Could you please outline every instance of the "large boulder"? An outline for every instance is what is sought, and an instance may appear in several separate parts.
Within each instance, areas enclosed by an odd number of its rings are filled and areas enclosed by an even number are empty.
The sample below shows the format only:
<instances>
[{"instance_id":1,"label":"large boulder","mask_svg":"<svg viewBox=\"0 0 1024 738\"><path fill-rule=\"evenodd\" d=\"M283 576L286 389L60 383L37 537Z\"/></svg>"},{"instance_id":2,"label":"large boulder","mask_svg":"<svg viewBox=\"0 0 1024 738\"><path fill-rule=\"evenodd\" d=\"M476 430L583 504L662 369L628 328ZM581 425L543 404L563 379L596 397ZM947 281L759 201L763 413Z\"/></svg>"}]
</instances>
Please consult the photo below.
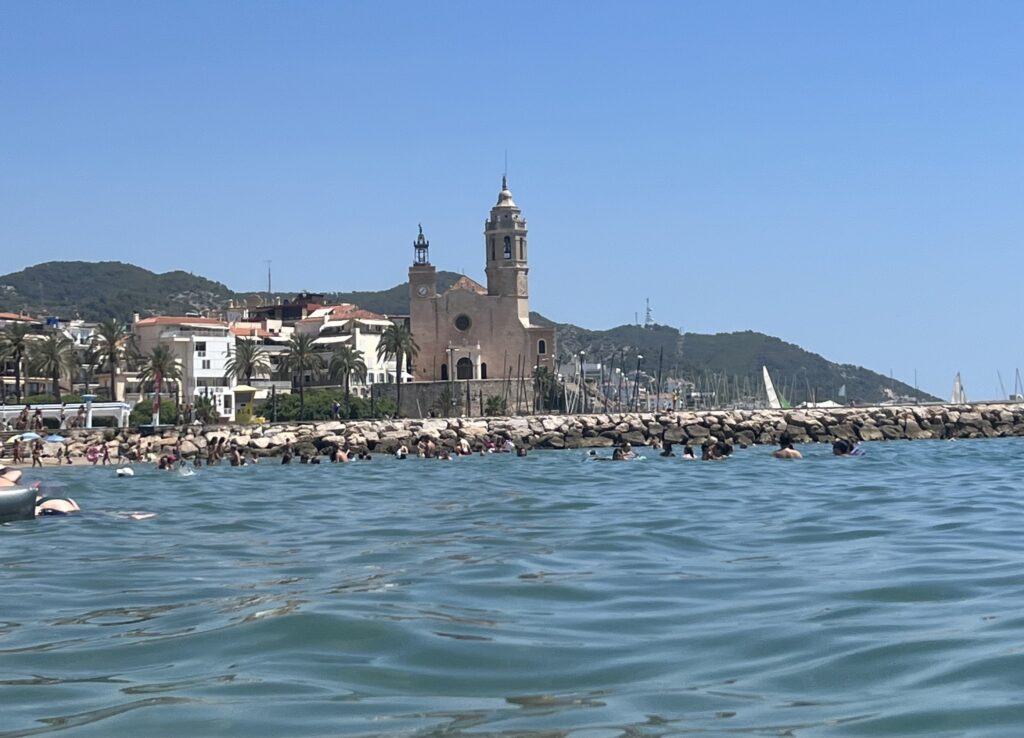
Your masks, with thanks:
<instances>
[{"instance_id":1,"label":"large boulder","mask_svg":"<svg viewBox=\"0 0 1024 738\"><path fill-rule=\"evenodd\" d=\"M881 430L872 425L863 425L856 429L861 441L875 441L882 440L884 436Z\"/></svg>"}]
</instances>

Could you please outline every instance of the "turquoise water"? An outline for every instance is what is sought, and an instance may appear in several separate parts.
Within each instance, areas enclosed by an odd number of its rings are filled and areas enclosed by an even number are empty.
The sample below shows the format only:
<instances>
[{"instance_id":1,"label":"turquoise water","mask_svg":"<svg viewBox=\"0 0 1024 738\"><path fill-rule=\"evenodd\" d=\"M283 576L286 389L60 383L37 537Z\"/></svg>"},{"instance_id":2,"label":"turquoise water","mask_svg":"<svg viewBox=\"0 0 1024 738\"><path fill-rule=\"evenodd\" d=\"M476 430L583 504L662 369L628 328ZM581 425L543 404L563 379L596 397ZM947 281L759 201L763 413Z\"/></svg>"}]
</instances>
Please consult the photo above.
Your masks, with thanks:
<instances>
[{"instance_id":1,"label":"turquoise water","mask_svg":"<svg viewBox=\"0 0 1024 738\"><path fill-rule=\"evenodd\" d=\"M110 467L46 471L43 481L76 497L86 513L0 526L0 738L16 736L570 736L1007 736L1024 734L1024 440L874 443L863 458L832 458L827 447L809 447L804 462L776 462L764 448L742 450L725 463L653 458L627 463L593 463L570 451L439 461L385 459L345 465L217 467L188 478L147 469L132 479L116 479ZM116 513L138 509L158 512L155 519L132 522Z\"/></svg>"}]
</instances>

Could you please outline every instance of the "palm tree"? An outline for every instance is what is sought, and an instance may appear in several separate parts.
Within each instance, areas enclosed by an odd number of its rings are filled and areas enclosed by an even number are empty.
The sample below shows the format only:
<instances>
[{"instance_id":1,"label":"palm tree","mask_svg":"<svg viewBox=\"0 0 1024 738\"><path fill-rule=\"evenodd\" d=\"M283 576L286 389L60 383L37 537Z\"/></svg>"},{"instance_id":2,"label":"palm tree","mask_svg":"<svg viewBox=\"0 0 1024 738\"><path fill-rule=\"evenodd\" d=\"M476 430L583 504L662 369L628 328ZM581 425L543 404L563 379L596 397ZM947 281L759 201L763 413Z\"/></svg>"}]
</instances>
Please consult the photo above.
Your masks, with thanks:
<instances>
[{"instance_id":1,"label":"palm tree","mask_svg":"<svg viewBox=\"0 0 1024 738\"><path fill-rule=\"evenodd\" d=\"M72 375L78 367L77 355L73 341L62 333L54 331L49 333L41 340L34 341L29 350L30 365L36 371L50 376L53 388L52 392L57 402L61 402L60 379L65 374Z\"/></svg>"},{"instance_id":2,"label":"palm tree","mask_svg":"<svg viewBox=\"0 0 1024 738\"><path fill-rule=\"evenodd\" d=\"M14 362L15 378L15 390L18 402L20 402L22 395L21 375L23 363L28 353L30 341L31 331L29 324L22 322L17 322L6 326L0 334L0 354Z\"/></svg>"},{"instance_id":3,"label":"palm tree","mask_svg":"<svg viewBox=\"0 0 1024 738\"><path fill-rule=\"evenodd\" d=\"M317 347L314 346L314 337L307 334L292 335L288 345L289 351L284 363L293 378L297 375L300 395L300 418L304 418L304 398L305 376L306 372L317 373L323 368L323 362L320 356L316 353Z\"/></svg>"},{"instance_id":4,"label":"palm tree","mask_svg":"<svg viewBox=\"0 0 1024 738\"><path fill-rule=\"evenodd\" d=\"M152 383L155 393L153 420L153 425L159 425L160 419L160 404L162 384L164 380L181 380L181 372L176 359L169 346L160 343L148 355L143 358L143 364L139 373L139 379L144 383Z\"/></svg>"},{"instance_id":5,"label":"palm tree","mask_svg":"<svg viewBox=\"0 0 1024 738\"><path fill-rule=\"evenodd\" d=\"M395 372L397 412L400 416L401 400L401 390L403 367L406 361L414 360L420 350L406 324L391 324L383 332L377 350L377 358L387 361L394 357L396 364L396 374Z\"/></svg>"},{"instance_id":6,"label":"palm tree","mask_svg":"<svg viewBox=\"0 0 1024 738\"><path fill-rule=\"evenodd\" d=\"M205 424L211 424L217 422L217 413L215 404L212 398L205 396L196 396L194 403L194 409L195 417Z\"/></svg>"},{"instance_id":7,"label":"palm tree","mask_svg":"<svg viewBox=\"0 0 1024 738\"><path fill-rule=\"evenodd\" d=\"M91 394L91 383L95 375L96 369L102 362L97 352L92 346L88 346L82 354L79 364L79 375L81 380L84 384L85 394Z\"/></svg>"},{"instance_id":8,"label":"palm tree","mask_svg":"<svg viewBox=\"0 0 1024 738\"><path fill-rule=\"evenodd\" d=\"M237 380L244 379L247 384L251 384L254 375L267 373L271 372L271 365L264 349L258 344L251 340L244 338L237 338L235 346L235 352L228 360L225 366L227 378L233 377Z\"/></svg>"},{"instance_id":9,"label":"palm tree","mask_svg":"<svg viewBox=\"0 0 1024 738\"><path fill-rule=\"evenodd\" d=\"M118 365L126 358L132 335L128 326L117 318L113 318L102 322L98 325L92 341L100 362L107 365L110 371L110 397L112 401L117 401L116 388L116 377Z\"/></svg>"},{"instance_id":10,"label":"palm tree","mask_svg":"<svg viewBox=\"0 0 1024 738\"><path fill-rule=\"evenodd\" d=\"M362 351L346 345L340 345L331 355L328 367L329 375L332 381L343 381L346 403L348 403L350 395L350 383L352 375L365 377L367 370Z\"/></svg>"}]
</instances>

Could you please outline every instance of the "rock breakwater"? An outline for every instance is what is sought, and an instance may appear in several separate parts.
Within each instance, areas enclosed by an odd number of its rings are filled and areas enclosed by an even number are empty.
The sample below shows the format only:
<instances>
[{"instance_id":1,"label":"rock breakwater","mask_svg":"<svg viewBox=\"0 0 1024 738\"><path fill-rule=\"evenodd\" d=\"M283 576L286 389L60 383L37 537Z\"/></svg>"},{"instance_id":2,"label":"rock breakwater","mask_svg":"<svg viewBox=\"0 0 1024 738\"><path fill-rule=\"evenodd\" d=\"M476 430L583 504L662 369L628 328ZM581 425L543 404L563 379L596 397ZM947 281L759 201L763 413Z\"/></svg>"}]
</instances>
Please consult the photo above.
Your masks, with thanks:
<instances>
[{"instance_id":1,"label":"rock breakwater","mask_svg":"<svg viewBox=\"0 0 1024 738\"><path fill-rule=\"evenodd\" d=\"M258 456L277 456L290 444L297 454L326 455L335 447L364 448L376 453L390 453L404 444L410 447L426 437L443 446L453 447L464 437L474 447L488 439L512 439L517 445L548 449L609 447L626 441L636 446L650 445L655 438L670 442L699 444L710 437L736 444L775 444L784 432L796 443L827 442L839 438L856 441L905 440L1024 436L1024 403L999 404L903 406L823 409L757 410L533 416L523 417L410 419L314 422L252 426L193 426L162 429L158 434L144 435L137 429L68 430L66 442L44 444L44 456L70 455L73 460L85 457L90 446L107 445L114 460L119 452L145 458L172 451L180 442L181 453L188 458L204 454L211 440L222 438Z\"/></svg>"}]
</instances>

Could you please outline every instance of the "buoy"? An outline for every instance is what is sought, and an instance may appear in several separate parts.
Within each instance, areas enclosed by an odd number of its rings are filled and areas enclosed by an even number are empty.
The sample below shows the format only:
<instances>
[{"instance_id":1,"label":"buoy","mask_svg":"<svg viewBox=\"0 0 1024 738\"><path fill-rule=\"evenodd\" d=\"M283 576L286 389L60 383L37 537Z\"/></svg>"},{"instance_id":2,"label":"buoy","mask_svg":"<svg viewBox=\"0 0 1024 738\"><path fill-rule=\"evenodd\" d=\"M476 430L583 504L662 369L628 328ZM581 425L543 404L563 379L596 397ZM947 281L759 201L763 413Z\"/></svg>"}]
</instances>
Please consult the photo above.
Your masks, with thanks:
<instances>
[{"instance_id":1,"label":"buoy","mask_svg":"<svg viewBox=\"0 0 1024 738\"><path fill-rule=\"evenodd\" d=\"M129 467L123 467L116 470L116 475L119 477L134 477L134 470Z\"/></svg>"}]
</instances>

